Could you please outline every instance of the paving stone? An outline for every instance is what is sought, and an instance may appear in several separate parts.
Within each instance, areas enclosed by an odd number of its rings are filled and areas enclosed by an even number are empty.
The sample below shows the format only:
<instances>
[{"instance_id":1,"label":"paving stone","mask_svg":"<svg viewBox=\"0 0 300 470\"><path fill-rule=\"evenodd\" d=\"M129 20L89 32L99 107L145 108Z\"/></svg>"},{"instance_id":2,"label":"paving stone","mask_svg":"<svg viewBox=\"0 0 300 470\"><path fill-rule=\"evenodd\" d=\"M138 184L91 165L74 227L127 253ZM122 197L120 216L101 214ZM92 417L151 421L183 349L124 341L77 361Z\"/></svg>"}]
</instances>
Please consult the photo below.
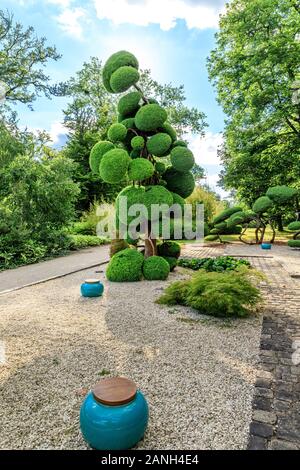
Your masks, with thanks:
<instances>
[{"instance_id":1,"label":"paving stone","mask_svg":"<svg viewBox=\"0 0 300 470\"><path fill-rule=\"evenodd\" d=\"M250 433L257 436L267 438L272 436L273 434L273 426L263 423L253 421L250 425Z\"/></svg>"},{"instance_id":2,"label":"paving stone","mask_svg":"<svg viewBox=\"0 0 300 470\"><path fill-rule=\"evenodd\" d=\"M254 410L253 413L253 420L264 423L271 424L275 424L277 420L277 417L275 413L273 412L269 412L261 410Z\"/></svg>"},{"instance_id":3,"label":"paving stone","mask_svg":"<svg viewBox=\"0 0 300 470\"><path fill-rule=\"evenodd\" d=\"M266 411L270 411L272 408L272 401L269 399L262 397L256 396L258 397L254 397L253 402L253 408L256 409L260 409Z\"/></svg>"},{"instance_id":4,"label":"paving stone","mask_svg":"<svg viewBox=\"0 0 300 470\"><path fill-rule=\"evenodd\" d=\"M255 396L263 397L268 398L273 398L273 391L270 389L263 388L259 387L255 387Z\"/></svg>"},{"instance_id":5,"label":"paving stone","mask_svg":"<svg viewBox=\"0 0 300 470\"><path fill-rule=\"evenodd\" d=\"M269 448L272 450L299 450L299 447L295 444L286 441L275 439L271 441Z\"/></svg>"},{"instance_id":6,"label":"paving stone","mask_svg":"<svg viewBox=\"0 0 300 470\"><path fill-rule=\"evenodd\" d=\"M250 435L250 437L248 447L249 450L267 450L267 440L264 438L259 437L254 435Z\"/></svg>"}]
</instances>

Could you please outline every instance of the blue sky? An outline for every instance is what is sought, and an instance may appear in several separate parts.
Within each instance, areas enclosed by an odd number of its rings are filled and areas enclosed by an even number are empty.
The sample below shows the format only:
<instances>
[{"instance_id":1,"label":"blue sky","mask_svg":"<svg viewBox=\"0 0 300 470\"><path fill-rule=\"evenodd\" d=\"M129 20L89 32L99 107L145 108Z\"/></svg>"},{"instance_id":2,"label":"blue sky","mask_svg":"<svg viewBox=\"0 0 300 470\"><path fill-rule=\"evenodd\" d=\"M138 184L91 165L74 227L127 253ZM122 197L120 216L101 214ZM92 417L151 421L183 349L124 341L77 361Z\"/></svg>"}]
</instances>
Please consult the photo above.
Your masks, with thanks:
<instances>
[{"instance_id":1,"label":"blue sky","mask_svg":"<svg viewBox=\"0 0 300 470\"><path fill-rule=\"evenodd\" d=\"M218 17L226 3L222 0L31 0L1 0L1 8L13 11L16 20L27 26L33 25L38 36L45 36L49 45L55 45L62 58L57 62L48 62L47 71L53 82L66 80L82 67L83 61L88 61L91 56L96 56L105 61L110 54L120 49L126 49L136 54L142 68L150 68L155 79L163 83L184 84L188 105L196 107L205 112L209 126L206 137L202 140L197 136L190 136L190 144L198 163L206 169L209 184L223 194L216 186L220 167L216 152L217 147L222 141L221 133L224 125L224 117L217 103L214 91L208 80L206 65L206 59L214 45L214 36L218 26ZM41 97L35 103L33 112L22 106L18 107L20 124L34 129L39 128L48 130L55 144L59 142L64 131L62 124L62 110L66 104L65 98L55 98L50 101Z\"/></svg>"}]
</instances>

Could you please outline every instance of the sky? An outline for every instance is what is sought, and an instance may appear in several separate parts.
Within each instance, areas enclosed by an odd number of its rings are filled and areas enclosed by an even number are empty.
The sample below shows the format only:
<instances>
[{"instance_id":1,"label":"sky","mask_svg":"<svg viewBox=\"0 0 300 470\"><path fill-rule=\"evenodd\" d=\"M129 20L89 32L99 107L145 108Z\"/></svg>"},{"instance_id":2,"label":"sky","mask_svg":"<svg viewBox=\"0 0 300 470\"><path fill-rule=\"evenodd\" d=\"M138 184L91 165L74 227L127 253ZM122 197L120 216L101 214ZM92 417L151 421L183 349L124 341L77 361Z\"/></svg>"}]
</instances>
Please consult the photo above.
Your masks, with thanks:
<instances>
[{"instance_id":1,"label":"sky","mask_svg":"<svg viewBox=\"0 0 300 470\"><path fill-rule=\"evenodd\" d=\"M46 36L48 45L55 45L62 58L56 62L48 62L46 70L53 83L66 80L73 76L91 56L96 56L104 61L113 53L121 49L128 50L136 55L142 68L150 68L154 79L162 83L184 84L188 106L196 107L206 114L208 126L204 139L196 135L189 136L190 144L198 164L205 168L207 176L207 183L221 195L226 196L225 192L216 186L221 167L217 154L217 148L222 142L222 132L224 125L224 115L216 100L216 94L208 79L206 64L207 58L214 46L220 12L224 12L225 0L0 0L0 8L13 12L15 19L25 26L33 26L38 36ZM66 107L67 102L65 98L54 98L50 101L41 97L34 104L34 112L22 105L17 106L21 125L33 129L44 129L50 133L53 144L56 146L65 140L62 109Z\"/></svg>"}]
</instances>

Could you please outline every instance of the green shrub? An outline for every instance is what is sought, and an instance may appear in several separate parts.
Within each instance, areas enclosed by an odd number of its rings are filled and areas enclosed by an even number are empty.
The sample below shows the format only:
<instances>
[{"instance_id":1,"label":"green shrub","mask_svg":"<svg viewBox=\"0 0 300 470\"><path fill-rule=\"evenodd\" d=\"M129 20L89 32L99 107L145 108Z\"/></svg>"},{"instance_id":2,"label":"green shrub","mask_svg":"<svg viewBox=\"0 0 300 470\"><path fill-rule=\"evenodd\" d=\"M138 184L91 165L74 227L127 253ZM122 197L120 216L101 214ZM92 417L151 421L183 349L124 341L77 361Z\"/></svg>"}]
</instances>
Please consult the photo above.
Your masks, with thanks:
<instances>
[{"instance_id":1,"label":"green shrub","mask_svg":"<svg viewBox=\"0 0 300 470\"><path fill-rule=\"evenodd\" d=\"M200 271L189 280L176 282L168 287L163 295L157 302L161 304L174 305L178 304L188 306L198 310L201 314L210 315L218 317L244 317L252 313L255 307L261 300L261 295L259 290L256 285L258 279L263 277L245 267L240 267L239 271L223 272L225 273Z\"/></svg>"},{"instance_id":2,"label":"green shrub","mask_svg":"<svg viewBox=\"0 0 300 470\"><path fill-rule=\"evenodd\" d=\"M288 246L294 248L300 248L300 240L298 239L294 240L289 240L288 242Z\"/></svg>"},{"instance_id":3,"label":"green shrub","mask_svg":"<svg viewBox=\"0 0 300 470\"><path fill-rule=\"evenodd\" d=\"M139 136L136 136L131 139L131 147L134 149L140 150L143 149L145 142L143 137Z\"/></svg>"},{"instance_id":4,"label":"green shrub","mask_svg":"<svg viewBox=\"0 0 300 470\"><path fill-rule=\"evenodd\" d=\"M131 282L140 281L142 277L142 269L144 258L142 254L135 249L131 248L127 248L115 254L111 259L108 265L106 272L106 276L109 281L116 282Z\"/></svg>"},{"instance_id":5,"label":"green shrub","mask_svg":"<svg viewBox=\"0 0 300 470\"><path fill-rule=\"evenodd\" d=\"M118 103L118 111L122 116L126 117L126 116L134 114L135 115L139 108L139 103L142 97L141 93L137 91L134 91L129 93L122 97L120 99Z\"/></svg>"},{"instance_id":6,"label":"green shrub","mask_svg":"<svg viewBox=\"0 0 300 470\"><path fill-rule=\"evenodd\" d=\"M186 147L188 146L186 142L182 140L177 140L173 142L172 148L176 148L177 146Z\"/></svg>"},{"instance_id":7,"label":"green shrub","mask_svg":"<svg viewBox=\"0 0 300 470\"><path fill-rule=\"evenodd\" d=\"M205 237L205 241L211 242L216 241L219 239L218 235L214 234L210 234L212 235L208 235Z\"/></svg>"},{"instance_id":8,"label":"green shrub","mask_svg":"<svg viewBox=\"0 0 300 470\"><path fill-rule=\"evenodd\" d=\"M177 204L181 206L181 207L183 210L186 203L185 199L180 196L179 194L173 192L171 193L173 197L173 204Z\"/></svg>"},{"instance_id":9,"label":"green shrub","mask_svg":"<svg viewBox=\"0 0 300 470\"><path fill-rule=\"evenodd\" d=\"M149 139L147 143L147 148L150 153L155 156L160 157L164 156L169 149L170 149L172 141L171 138L168 134L164 133L159 133L149 138Z\"/></svg>"},{"instance_id":10,"label":"green shrub","mask_svg":"<svg viewBox=\"0 0 300 470\"><path fill-rule=\"evenodd\" d=\"M126 66L130 66L138 69L139 65L138 61L134 55L126 51L120 51L113 54L109 58L105 64L103 70L103 83L107 91L111 93L114 91L111 87L110 82L111 77L113 73L121 67Z\"/></svg>"},{"instance_id":11,"label":"green shrub","mask_svg":"<svg viewBox=\"0 0 300 470\"><path fill-rule=\"evenodd\" d=\"M129 66L122 66L112 74L110 81L110 85L114 93L120 93L125 91L129 89L133 84L137 83L140 77L138 70L133 67Z\"/></svg>"},{"instance_id":12,"label":"green shrub","mask_svg":"<svg viewBox=\"0 0 300 470\"><path fill-rule=\"evenodd\" d=\"M228 256L221 256L216 258L182 258L178 261L178 265L187 268L194 270L204 269L208 272L220 272L236 270L241 266L246 266L250 267L250 262L244 259L239 259Z\"/></svg>"},{"instance_id":13,"label":"green shrub","mask_svg":"<svg viewBox=\"0 0 300 470\"><path fill-rule=\"evenodd\" d=\"M142 131L154 131L163 125L167 118L167 112L160 106L156 104L148 104L141 107L137 113L135 117L135 124L138 129Z\"/></svg>"},{"instance_id":14,"label":"green shrub","mask_svg":"<svg viewBox=\"0 0 300 470\"><path fill-rule=\"evenodd\" d=\"M271 208L273 204L271 200L268 196L262 196L256 200L253 205L252 208L255 213L262 213L266 212L269 208Z\"/></svg>"},{"instance_id":15,"label":"green shrub","mask_svg":"<svg viewBox=\"0 0 300 470\"><path fill-rule=\"evenodd\" d=\"M287 186L281 185L283 186L276 186L272 187L267 190L266 195L267 196L276 204L281 205L281 204L285 204L289 201L294 197L295 197L298 192L296 189Z\"/></svg>"},{"instance_id":16,"label":"green shrub","mask_svg":"<svg viewBox=\"0 0 300 470\"><path fill-rule=\"evenodd\" d=\"M184 199L191 195L195 187L195 181L193 175L189 172L183 173L179 172L172 167L169 167L166 171L163 176L164 179L167 183L167 188L172 192L179 194Z\"/></svg>"},{"instance_id":17,"label":"green shrub","mask_svg":"<svg viewBox=\"0 0 300 470\"><path fill-rule=\"evenodd\" d=\"M163 280L167 279L168 276L170 271L170 266L168 262L163 258L159 256L152 256L144 260L143 267L143 274L146 280Z\"/></svg>"},{"instance_id":18,"label":"green shrub","mask_svg":"<svg viewBox=\"0 0 300 470\"><path fill-rule=\"evenodd\" d=\"M181 249L180 244L174 241L166 241L157 246L158 254L163 257L173 257L177 259L180 257Z\"/></svg>"},{"instance_id":19,"label":"green shrub","mask_svg":"<svg viewBox=\"0 0 300 470\"><path fill-rule=\"evenodd\" d=\"M102 157L105 153L113 149L114 145L110 142L106 141L101 141L97 143L96 143L91 150L89 160L90 167L93 173L95 174L99 174L99 168Z\"/></svg>"},{"instance_id":20,"label":"green shrub","mask_svg":"<svg viewBox=\"0 0 300 470\"><path fill-rule=\"evenodd\" d=\"M127 173L128 167L131 160L128 154L125 150L121 149L113 149L103 155L100 164L100 175L102 179L106 182L111 184L118 183L124 179Z\"/></svg>"},{"instance_id":21,"label":"green shrub","mask_svg":"<svg viewBox=\"0 0 300 470\"><path fill-rule=\"evenodd\" d=\"M158 185L154 186L149 186L145 188L145 194L143 202L148 211L150 217L151 205L163 205L171 206L173 203L173 197L171 193L167 189L162 186Z\"/></svg>"},{"instance_id":22,"label":"green shrub","mask_svg":"<svg viewBox=\"0 0 300 470\"><path fill-rule=\"evenodd\" d=\"M88 221L81 221L73 224L70 229L70 233L76 235L96 235L96 224L92 223Z\"/></svg>"},{"instance_id":23,"label":"green shrub","mask_svg":"<svg viewBox=\"0 0 300 470\"><path fill-rule=\"evenodd\" d=\"M99 246L108 243L108 240L94 235L85 235L79 234L75 235L73 234L71 235L70 236L71 240L70 245L70 249L75 250L76 250L92 246Z\"/></svg>"},{"instance_id":24,"label":"green shrub","mask_svg":"<svg viewBox=\"0 0 300 470\"><path fill-rule=\"evenodd\" d=\"M177 135L176 131L169 123L165 122L164 124L159 130L163 132L168 134L171 137L172 141L176 141L177 137Z\"/></svg>"},{"instance_id":25,"label":"green shrub","mask_svg":"<svg viewBox=\"0 0 300 470\"><path fill-rule=\"evenodd\" d=\"M171 162L173 167L178 171L182 173L183 173L187 172L193 168L195 162L193 154L189 149L181 146L176 146L171 152Z\"/></svg>"},{"instance_id":26,"label":"green shrub","mask_svg":"<svg viewBox=\"0 0 300 470\"><path fill-rule=\"evenodd\" d=\"M245 222L247 219L246 213L244 211L240 211L233 214L228 218L226 222L227 228L231 228L234 226Z\"/></svg>"},{"instance_id":27,"label":"green shrub","mask_svg":"<svg viewBox=\"0 0 300 470\"><path fill-rule=\"evenodd\" d=\"M162 162L156 162L155 165L155 169L158 173L163 174L165 172L166 168L165 164Z\"/></svg>"},{"instance_id":28,"label":"green shrub","mask_svg":"<svg viewBox=\"0 0 300 470\"><path fill-rule=\"evenodd\" d=\"M128 186L122 190L117 197L116 202L116 210L118 218L121 222L125 223L126 219L125 216L120 209L120 197L127 197L127 208L129 212L130 207L136 204L143 204L145 192L145 188L143 187ZM127 213L127 220L129 224L137 216L129 216Z\"/></svg>"},{"instance_id":29,"label":"green shrub","mask_svg":"<svg viewBox=\"0 0 300 470\"><path fill-rule=\"evenodd\" d=\"M128 176L130 180L135 181L142 181L147 179L151 177L154 173L154 167L152 163L148 160L144 158L135 158L129 165L128 172Z\"/></svg>"},{"instance_id":30,"label":"green shrub","mask_svg":"<svg viewBox=\"0 0 300 470\"><path fill-rule=\"evenodd\" d=\"M287 228L288 228L288 230L292 231L296 231L300 230L300 221L294 221L289 224Z\"/></svg>"},{"instance_id":31,"label":"green shrub","mask_svg":"<svg viewBox=\"0 0 300 470\"><path fill-rule=\"evenodd\" d=\"M168 257L164 256L163 258L169 263L170 271L171 272L173 272L176 267L178 263L177 258L173 257Z\"/></svg>"},{"instance_id":32,"label":"green shrub","mask_svg":"<svg viewBox=\"0 0 300 470\"><path fill-rule=\"evenodd\" d=\"M127 133L127 128L121 123L117 123L112 125L111 125L108 131L108 138L113 142L119 142L123 141L126 137Z\"/></svg>"},{"instance_id":33,"label":"green shrub","mask_svg":"<svg viewBox=\"0 0 300 470\"><path fill-rule=\"evenodd\" d=\"M213 220L213 224L215 225L219 223L224 221L234 214L235 213L240 212L243 210L239 207L235 206L236 207L233 207L226 209L216 216Z\"/></svg>"},{"instance_id":34,"label":"green shrub","mask_svg":"<svg viewBox=\"0 0 300 470\"><path fill-rule=\"evenodd\" d=\"M122 124L128 129L126 130L130 129L134 129L135 127L135 119L133 118L127 118L123 120L122 119L121 124Z\"/></svg>"}]
</instances>

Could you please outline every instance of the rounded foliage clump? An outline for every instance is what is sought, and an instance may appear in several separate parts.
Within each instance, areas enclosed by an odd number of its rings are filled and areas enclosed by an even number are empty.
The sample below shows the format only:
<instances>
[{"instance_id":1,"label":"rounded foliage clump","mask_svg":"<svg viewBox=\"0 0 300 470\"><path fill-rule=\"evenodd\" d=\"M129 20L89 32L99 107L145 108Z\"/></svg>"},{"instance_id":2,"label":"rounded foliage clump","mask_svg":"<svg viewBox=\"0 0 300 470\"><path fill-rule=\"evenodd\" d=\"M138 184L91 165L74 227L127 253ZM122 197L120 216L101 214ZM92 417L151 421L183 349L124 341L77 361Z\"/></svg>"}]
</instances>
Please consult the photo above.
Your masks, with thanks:
<instances>
[{"instance_id":1,"label":"rounded foliage clump","mask_svg":"<svg viewBox=\"0 0 300 470\"><path fill-rule=\"evenodd\" d=\"M134 149L130 152L130 156L132 160L133 159L140 158L141 156L141 150L140 150L136 148Z\"/></svg>"},{"instance_id":2,"label":"rounded foliage clump","mask_svg":"<svg viewBox=\"0 0 300 470\"><path fill-rule=\"evenodd\" d=\"M136 158L130 163L128 171L128 175L130 180L137 181L142 181L151 177L154 173L154 167L152 163L148 160L144 158Z\"/></svg>"},{"instance_id":3,"label":"rounded foliage clump","mask_svg":"<svg viewBox=\"0 0 300 470\"><path fill-rule=\"evenodd\" d=\"M116 124L111 125L108 131L108 138L113 142L119 142L123 141L126 137L127 133L127 129L124 125L120 123L116 123Z\"/></svg>"},{"instance_id":4,"label":"rounded foliage clump","mask_svg":"<svg viewBox=\"0 0 300 470\"><path fill-rule=\"evenodd\" d=\"M209 241L212 242L218 240L218 235L211 234L205 237L205 241Z\"/></svg>"},{"instance_id":5,"label":"rounded foliage clump","mask_svg":"<svg viewBox=\"0 0 300 470\"><path fill-rule=\"evenodd\" d=\"M164 187L159 185L155 186L149 186L145 188L144 204L147 208L149 217L150 217L151 205L160 205L165 204L163 205L171 206L173 203L173 197L171 193Z\"/></svg>"},{"instance_id":6,"label":"rounded foliage clump","mask_svg":"<svg viewBox=\"0 0 300 470\"><path fill-rule=\"evenodd\" d=\"M252 207L253 211L256 213L262 213L266 212L269 208L271 208L273 204L271 199L267 196L262 196L255 201Z\"/></svg>"},{"instance_id":7,"label":"rounded foliage clump","mask_svg":"<svg viewBox=\"0 0 300 470\"><path fill-rule=\"evenodd\" d=\"M143 204L144 201L145 189L144 187L127 186L119 193L116 199L116 211L118 219L123 223L129 224L136 217L135 215L129 216L128 212L131 207L136 204ZM127 199L126 201L123 199L122 198L126 197ZM121 199L123 204L121 206ZM125 211L127 207L127 212Z\"/></svg>"},{"instance_id":8,"label":"rounded foliage clump","mask_svg":"<svg viewBox=\"0 0 300 470\"><path fill-rule=\"evenodd\" d=\"M168 134L164 133L159 133L149 138L149 139L147 143L147 148L150 153L158 157L164 156L169 149L170 149L172 141L170 136Z\"/></svg>"},{"instance_id":9,"label":"rounded foliage clump","mask_svg":"<svg viewBox=\"0 0 300 470\"><path fill-rule=\"evenodd\" d=\"M139 108L139 103L141 99L142 95L140 92L136 91L132 92L131 92L120 98L118 105L118 111L123 117L130 115L135 114Z\"/></svg>"},{"instance_id":10,"label":"rounded foliage clump","mask_svg":"<svg viewBox=\"0 0 300 470\"><path fill-rule=\"evenodd\" d=\"M276 204L285 204L289 201L294 197L295 197L298 191L294 188L293 188L283 185L279 186L276 186L272 187L267 190L266 195L267 196Z\"/></svg>"},{"instance_id":11,"label":"rounded foliage clump","mask_svg":"<svg viewBox=\"0 0 300 470\"><path fill-rule=\"evenodd\" d=\"M113 73L121 67L125 66L129 66L133 67L138 70L139 64L137 58L131 53L123 50L116 53L109 57L104 66L103 71L103 82L104 86L108 92L112 93L115 91L111 88L110 81L111 77Z\"/></svg>"},{"instance_id":12,"label":"rounded foliage clump","mask_svg":"<svg viewBox=\"0 0 300 470\"><path fill-rule=\"evenodd\" d=\"M101 141L97 143L96 143L91 150L89 158L89 164L91 169L93 173L98 174L99 174L99 168L101 160L104 154L113 149L115 147L114 146L111 142L107 141Z\"/></svg>"},{"instance_id":13,"label":"rounded foliage clump","mask_svg":"<svg viewBox=\"0 0 300 470\"><path fill-rule=\"evenodd\" d=\"M152 256L144 260L143 267L143 274L146 280L166 280L170 272L170 266L168 262L163 258L159 256Z\"/></svg>"},{"instance_id":14,"label":"rounded foliage clump","mask_svg":"<svg viewBox=\"0 0 300 470\"><path fill-rule=\"evenodd\" d=\"M135 117L135 124L138 129L144 131L154 131L163 125L167 118L167 112L160 106L156 104L148 104L141 107L137 113Z\"/></svg>"},{"instance_id":15,"label":"rounded foliage clump","mask_svg":"<svg viewBox=\"0 0 300 470\"><path fill-rule=\"evenodd\" d=\"M230 228L236 225L243 223L248 220L248 218L247 214L243 211L240 211L233 214L227 219L226 223L228 228Z\"/></svg>"},{"instance_id":16,"label":"rounded foliage clump","mask_svg":"<svg viewBox=\"0 0 300 470\"><path fill-rule=\"evenodd\" d=\"M129 129L134 129L135 127L135 119L133 118L127 118L123 120L122 119L121 124L122 124L126 127L127 131Z\"/></svg>"},{"instance_id":17,"label":"rounded foliage clump","mask_svg":"<svg viewBox=\"0 0 300 470\"><path fill-rule=\"evenodd\" d=\"M171 161L172 165L177 171L185 173L186 172L190 170L191 170L194 165L195 162L193 154L188 148L177 146L171 152Z\"/></svg>"},{"instance_id":18,"label":"rounded foliage clump","mask_svg":"<svg viewBox=\"0 0 300 470\"><path fill-rule=\"evenodd\" d=\"M293 221L295 222L291 222L288 226L288 230L293 231L297 231L299 230L300 232L300 221Z\"/></svg>"},{"instance_id":19,"label":"rounded foliage clump","mask_svg":"<svg viewBox=\"0 0 300 470\"><path fill-rule=\"evenodd\" d=\"M172 167L169 167L164 174L163 178L167 183L167 188L172 192L179 194L184 199L191 195L195 187L195 181L193 175L189 172L183 173L178 171Z\"/></svg>"},{"instance_id":20,"label":"rounded foliage clump","mask_svg":"<svg viewBox=\"0 0 300 470\"><path fill-rule=\"evenodd\" d=\"M120 93L125 91L133 85L137 83L140 77L138 70L130 66L121 67L112 74L110 81L110 85L114 93Z\"/></svg>"},{"instance_id":21,"label":"rounded foliage clump","mask_svg":"<svg viewBox=\"0 0 300 470\"><path fill-rule=\"evenodd\" d=\"M177 134L174 128L167 122L164 123L164 124L159 130L163 132L168 134L171 138L172 142L176 141L177 137Z\"/></svg>"},{"instance_id":22,"label":"rounded foliage clump","mask_svg":"<svg viewBox=\"0 0 300 470\"><path fill-rule=\"evenodd\" d=\"M288 240L288 246L294 248L300 248L300 241L299 239L295 239L293 240Z\"/></svg>"},{"instance_id":23,"label":"rounded foliage clump","mask_svg":"<svg viewBox=\"0 0 300 470\"><path fill-rule=\"evenodd\" d=\"M100 175L103 180L108 183L113 184L118 183L123 180L127 172L130 161L130 157L126 151L122 149L113 149L103 155L100 164Z\"/></svg>"},{"instance_id":24,"label":"rounded foliage clump","mask_svg":"<svg viewBox=\"0 0 300 470\"><path fill-rule=\"evenodd\" d=\"M241 212L242 210L240 207L236 206L226 209L219 214L214 218L213 223L214 225L220 223L218 222L222 222L227 219L234 214L238 212Z\"/></svg>"},{"instance_id":25,"label":"rounded foliage clump","mask_svg":"<svg viewBox=\"0 0 300 470\"><path fill-rule=\"evenodd\" d=\"M182 198L179 194L172 192L173 200L173 204L177 204L181 206L182 210L184 208L185 204L186 203L184 198Z\"/></svg>"},{"instance_id":26,"label":"rounded foliage clump","mask_svg":"<svg viewBox=\"0 0 300 470\"><path fill-rule=\"evenodd\" d=\"M159 174L163 174L164 173L166 169L166 165L162 162L156 162L155 165L155 169Z\"/></svg>"},{"instance_id":27,"label":"rounded foliage clump","mask_svg":"<svg viewBox=\"0 0 300 470\"><path fill-rule=\"evenodd\" d=\"M109 281L116 282L131 282L140 281L142 277L142 270L144 259L142 254L136 250L131 248L127 248L115 254L111 259L108 265L106 272L106 276Z\"/></svg>"},{"instance_id":28,"label":"rounded foliage clump","mask_svg":"<svg viewBox=\"0 0 300 470\"><path fill-rule=\"evenodd\" d=\"M177 265L178 264L177 259L178 258L172 257L163 257L169 264L170 268L170 272L173 272Z\"/></svg>"},{"instance_id":29,"label":"rounded foliage clump","mask_svg":"<svg viewBox=\"0 0 300 470\"><path fill-rule=\"evenodd\" d=\"M174 241L166 241L161 244L157 247L159 255L165 257L172 257L177 259L180 257L181 249L180 244Z\"/></svg>"},{"instance_id":30,"label":"rounded foliage clump","mask_svg":"<svg viewBox=\"0 0 300 470\"><path fill-rule=\"evenodd\" d=\"M187 147L187 143L185 141L181 140L177 140L173 143L172 148L179 147L177 146L182 147Z\"/></svg>"},{"instance_id":31,"label":"rounded foliage clump","mask_svg":"<svg viewBox=\"0 0 300 470\"><path fill-rule=\"evenodd\" d=\"M139 136L136 136L131 139L131 146L133 149L137 149L139 150L143 149L145 142L143 137Z\"/></svg>"}]
</instances>

